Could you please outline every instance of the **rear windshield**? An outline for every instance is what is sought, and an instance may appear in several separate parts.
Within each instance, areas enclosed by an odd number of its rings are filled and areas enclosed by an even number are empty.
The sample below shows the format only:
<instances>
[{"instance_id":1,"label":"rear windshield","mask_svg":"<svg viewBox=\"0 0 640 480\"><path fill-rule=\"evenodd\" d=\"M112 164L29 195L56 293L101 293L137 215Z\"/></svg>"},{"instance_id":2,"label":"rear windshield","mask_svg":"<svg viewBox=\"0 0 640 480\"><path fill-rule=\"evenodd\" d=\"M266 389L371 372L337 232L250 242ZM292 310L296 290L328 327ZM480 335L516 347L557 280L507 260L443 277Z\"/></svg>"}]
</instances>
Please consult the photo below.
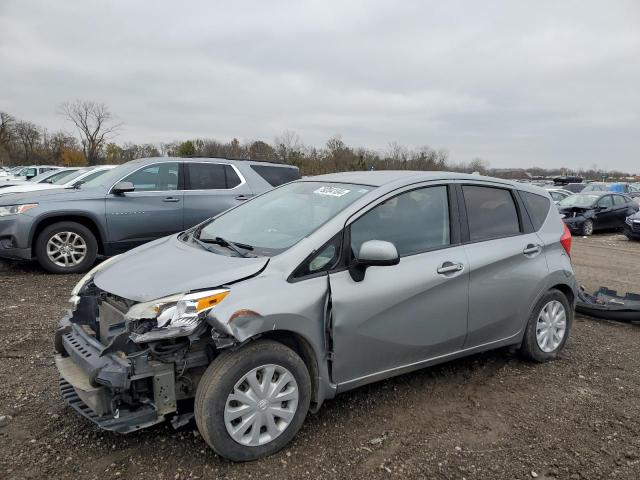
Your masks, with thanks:
<instances>
[{"instance_id":1,"label":"rear windshield","mask_svg":"<svg viewBox=\"0 0 640 480\"><path fill-rule=\"evenodd\" d=\"M551 203L547 197L529 192L521 191L521 195L525 203L535 230L539 230L547 217Z\"/></svg>"},{"instance_id":2,"label":"rear windshield","mask_svg":"<svg viewBox=\"0 0 640 480\"><path fill-rule=\"evenodd\" d=\"M298 169L293 167L280 167L264 165L250 165L250 167L272 186L278 186L300 178L300 174Z\"/></svg>"}]
</instances>

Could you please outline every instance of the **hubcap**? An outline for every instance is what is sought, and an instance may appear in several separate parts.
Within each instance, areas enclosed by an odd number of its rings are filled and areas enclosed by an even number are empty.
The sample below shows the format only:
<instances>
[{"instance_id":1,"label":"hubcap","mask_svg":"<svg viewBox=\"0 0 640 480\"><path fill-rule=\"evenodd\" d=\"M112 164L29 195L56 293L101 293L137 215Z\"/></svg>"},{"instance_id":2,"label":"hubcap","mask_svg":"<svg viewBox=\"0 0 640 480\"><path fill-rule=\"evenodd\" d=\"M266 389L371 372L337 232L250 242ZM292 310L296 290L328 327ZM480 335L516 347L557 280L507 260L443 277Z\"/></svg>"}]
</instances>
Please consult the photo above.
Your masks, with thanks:
<instances>
[{"instance_id":1,"label":"hubcap","mask_svg":"<svg viewBox=\"0 0 640 480\"><path fill-rule=\"evenodd\" d=\"M80 264L85 258L87 251L87 246L85 240L79 235L73 232L60 232L50 237L46 245L46 252L49 259L56 265L62 267L71 267Z\"/></svg>"},{"instance_id":2,"label":"hubcap","mask_svg":"<svg viewBox=\"0 0 640 480\"><path fill-rule=\"evenodd\" d=\"M537 344L542 351L548 353L554 351L560 344L564 337L566 329L566 312L562 303L554 300L546 304L541 311L538 317L536 328L536 332Z\"/></svg>"},{"instance_id":3,"label":"hubcap","mask_svg":"<svg viewBox=\"0 0 640 480\"><path fill-rule=\"evenodd\" d=\"M259 446L269 443L277 437L289 426L296 412L299 398L298 386L292 374L285 368L278 365L271 364L258 367L245 374L235 385L226 402L224 412L224 420L227 431L233 440L240 444L248 446Z\"/></svg>"},{"instance_id":4,"label":"hubcap","mask_svg":"<svg viewBox=\"0 0 640 480\"><path fill-rule=\"evenodd\" d=\"M584 227L585 231L586 234L589 235L593 233L593 225L591 222L587 222Z\"/></svg>"}]
</instances>

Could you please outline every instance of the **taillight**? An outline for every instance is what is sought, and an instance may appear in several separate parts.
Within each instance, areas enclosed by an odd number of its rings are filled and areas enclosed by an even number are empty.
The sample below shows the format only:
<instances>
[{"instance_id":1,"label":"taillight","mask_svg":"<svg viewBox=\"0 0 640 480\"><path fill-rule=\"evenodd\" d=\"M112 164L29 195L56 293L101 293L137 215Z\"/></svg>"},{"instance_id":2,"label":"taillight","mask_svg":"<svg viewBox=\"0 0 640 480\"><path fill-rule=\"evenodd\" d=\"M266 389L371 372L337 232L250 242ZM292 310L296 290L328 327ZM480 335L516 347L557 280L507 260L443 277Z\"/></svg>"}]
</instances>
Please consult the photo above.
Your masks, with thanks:
<instances>
[{"instance_id":1,"label":"taillight","mask_svg":"<svg viewBox=\"0 0 640 480\"><path fill-rule=\"evenodd\" d=\"M566 224L563 223L564 231L560 239L560 242L563 247L569 256L571 255L572 235L569 229Z\"/></svg>"}]
</instances>

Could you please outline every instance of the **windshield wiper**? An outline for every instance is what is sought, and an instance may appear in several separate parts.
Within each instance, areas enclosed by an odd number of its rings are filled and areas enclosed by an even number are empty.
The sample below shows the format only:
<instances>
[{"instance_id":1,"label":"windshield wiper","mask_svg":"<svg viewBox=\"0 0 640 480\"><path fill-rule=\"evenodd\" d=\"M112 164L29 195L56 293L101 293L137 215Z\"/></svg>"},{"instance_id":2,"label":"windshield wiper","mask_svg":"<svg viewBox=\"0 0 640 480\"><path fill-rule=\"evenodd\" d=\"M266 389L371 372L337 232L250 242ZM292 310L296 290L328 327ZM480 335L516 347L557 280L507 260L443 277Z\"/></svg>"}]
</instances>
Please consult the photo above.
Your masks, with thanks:
<instances>
[{"instance_id":1,"label":"windshield wiper","mask_svg":"<svg viewBox=\"0 0 640 480\"><path fill-rule=\"evenodd\" d=\"M241 249L252 251L254 246L235 242L231 242L223 238L218 236L213 239L208 239L196 238L194 235L193 239L204 247L207 244L214 244L229 248L242 257L245 258L249 257L248 253L242 251Z\"/></svg>"}]
</instances>

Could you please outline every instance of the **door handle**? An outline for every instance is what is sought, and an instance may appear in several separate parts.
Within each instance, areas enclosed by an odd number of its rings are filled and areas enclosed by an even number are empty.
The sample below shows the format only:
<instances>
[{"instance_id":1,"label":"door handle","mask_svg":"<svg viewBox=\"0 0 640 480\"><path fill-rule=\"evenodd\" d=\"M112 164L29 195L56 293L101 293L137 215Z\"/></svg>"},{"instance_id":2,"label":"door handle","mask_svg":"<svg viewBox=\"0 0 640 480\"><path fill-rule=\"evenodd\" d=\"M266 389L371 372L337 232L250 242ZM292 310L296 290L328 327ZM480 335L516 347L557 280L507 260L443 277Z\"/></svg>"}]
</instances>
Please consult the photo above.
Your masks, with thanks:
<instances>
[{"instance_id":1,"label":"door handle","mask_svg":"<svg viewBox=\"0 0 640 480\"><path fill-rule=\"evenodd\" d=\"M250 196L243 194L241 194L237 196L236 195L235 199L241 201L249 200Z\"/></svg>"},{"instance_id":2,"label":"door handle","mask_svg":"<svg viewBox=\"0 0 640 480\"><path fill-rule=\"evenodd\" d=\"M180 200L180 199L176 197L167 197L163 199L163 202L173 202L173 203L181 201Z\"/></svg>"},{"instance_id":3,"label":"door handle","mask_svg":"<svg viewBox=\"0 0 640 480\"><path fill-rule=\"evenodd\" d=\"M437 270L437 274L443 275L460 272L465 268L461 263L455 263L447 261L442 264Z\"/></svg>"},{"instance_id":4,"label":"door handle","mask_svg":"<svg viewBox=\"0 0 640 480\"><path fill-rule=\"evenodd\" d=\"M542 247L539 245L528 244L523 251L524 256L525 255L532 255L540 253L542 251Z\"/></svg>"}]
</instances>

